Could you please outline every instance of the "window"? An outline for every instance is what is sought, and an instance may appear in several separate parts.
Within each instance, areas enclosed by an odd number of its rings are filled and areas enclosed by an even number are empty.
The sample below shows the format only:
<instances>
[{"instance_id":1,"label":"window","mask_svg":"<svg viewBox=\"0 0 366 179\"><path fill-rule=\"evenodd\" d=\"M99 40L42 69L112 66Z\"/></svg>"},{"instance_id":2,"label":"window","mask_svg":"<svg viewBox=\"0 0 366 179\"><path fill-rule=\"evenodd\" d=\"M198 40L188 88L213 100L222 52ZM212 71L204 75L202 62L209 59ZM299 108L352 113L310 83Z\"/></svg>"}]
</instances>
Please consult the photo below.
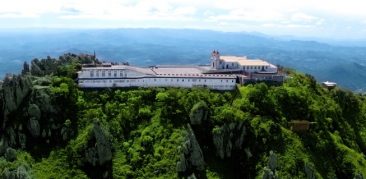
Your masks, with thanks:
<instances>
[{"instance_id":1,"label":"window","mask_svg":"<svg viewBox=\"0 0 366 179\"><path fill-rule=\"evenodd\" d=\"M95 76L94 75L94 71L91 71L90 74L91 77Z\"/></svg>"},{"instance_id":2,"label":"window","mask_svg":"<svg viewBox=\"0 0 366 179\"><path fill-rule=\"evenodd\" d=\"M123 77L123 73L124 72L120 71L120 77Z\"/></svg>"},{"instance_id":3,"label":"window","mask_svg":"<svg viewBox=\"0 0 366 179\"><path fill-rule=\"evenodd\" d=\"M111 77L111 71L108 71L108 76Z\"/></svg>"},{"instance_id":4,"label":"window","mask_svg":"<svg viewBox=\"0 0 366 179\"><path fill-rule=\"evenodd\" d=\"M105 75L105 71L102 71L102 77L106 76Z\"/></svg>"},{"instance_id":5,"label":"window","mask_svg":"<svg viewBox=\"0 0 366 179\"><path fill-rule=\"evenodd\" d=\"M99 70L96 71L96 76L99 77Z\"/></svg>"}]
</instances>

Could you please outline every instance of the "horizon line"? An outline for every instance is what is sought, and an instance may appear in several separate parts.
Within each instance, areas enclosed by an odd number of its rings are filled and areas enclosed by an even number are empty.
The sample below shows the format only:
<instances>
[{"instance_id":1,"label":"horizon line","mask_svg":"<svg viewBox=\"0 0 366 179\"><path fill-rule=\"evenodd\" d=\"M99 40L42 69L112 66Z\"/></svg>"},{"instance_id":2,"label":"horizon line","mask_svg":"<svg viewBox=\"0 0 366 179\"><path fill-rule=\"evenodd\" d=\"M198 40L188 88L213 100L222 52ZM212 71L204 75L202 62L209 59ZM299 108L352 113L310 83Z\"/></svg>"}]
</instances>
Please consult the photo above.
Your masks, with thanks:
<instances>
[{"instance_id":1,"label":"horizon line","mask_svg":"<svg viewBox=\"0 0 366 179\"><path fill-rule=\"evenodd\" d=\"M237 34L242 34L268 38L273 38L277 40L291 40L310 41L314 41L322 43L337 42L366 42L366 38L335 38L316 36L304 36L285 34L271 34L258 31L228 31L216 29L197 28L191 27L181 27L177 28L171 27L44 27L41 26L37 27L2 27L0 30L0 36L1 32L5 32L9 33L16 32L21 32L25 30L35 30L44 31L51 30L49 31L56 30L70 31L95 30L184 30L203 31L207 31L220 33Z\"/></svg>"}]
</instances>

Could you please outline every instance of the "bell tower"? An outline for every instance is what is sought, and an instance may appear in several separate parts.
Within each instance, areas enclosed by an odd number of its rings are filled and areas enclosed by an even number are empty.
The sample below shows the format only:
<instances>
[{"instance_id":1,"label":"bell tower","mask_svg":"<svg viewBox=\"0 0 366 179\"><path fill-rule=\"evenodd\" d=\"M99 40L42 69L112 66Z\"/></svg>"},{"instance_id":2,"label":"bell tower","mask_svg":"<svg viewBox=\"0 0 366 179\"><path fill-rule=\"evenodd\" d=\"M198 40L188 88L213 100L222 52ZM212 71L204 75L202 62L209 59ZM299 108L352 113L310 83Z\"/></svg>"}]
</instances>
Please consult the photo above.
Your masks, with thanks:
<instances>
[{"instance_id":1,"label":"bell tower","mask_svg":"<svg viewBox=\"0 0 366 179\"><path fill-rule=\"evenodd\" d=\"M211 68L214 69L219 69L221 68L220 57L220 53L216 50L214 50L211 54Z\"/></svg>"}]
</instances>

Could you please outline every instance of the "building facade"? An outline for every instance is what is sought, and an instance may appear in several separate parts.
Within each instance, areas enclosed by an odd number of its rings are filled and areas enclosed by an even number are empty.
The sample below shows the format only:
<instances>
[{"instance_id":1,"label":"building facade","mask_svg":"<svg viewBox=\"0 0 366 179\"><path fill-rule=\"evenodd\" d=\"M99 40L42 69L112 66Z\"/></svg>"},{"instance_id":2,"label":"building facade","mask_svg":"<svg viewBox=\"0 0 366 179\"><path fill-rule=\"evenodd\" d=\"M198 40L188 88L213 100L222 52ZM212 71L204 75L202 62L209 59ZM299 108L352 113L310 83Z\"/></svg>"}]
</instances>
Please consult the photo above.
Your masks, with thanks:
<instances>
[{"instance_id":1,"label":"building facade","mask_svg":"<svg viewBox=\"0 0 366 179\"><path fill-rule=\"evenodd\" d=\"M217 51L213 51L211 55L211 67L213 70L220 71L231 71L235 70L249 73L273 73L273 74L278 72L278 68L274 65L269 63L266 61L258 59L248 59L247 57L229 56L220 56L220 53Z\"/></svg>"},{"instance_id":2,"label":"building facade","mask_svg":"<svg viewBox=\"0 0 366 179\"><path fill-rule=\"evenodd\" d=\"M101 88L124 87L181 87L186 88L203 87L215 90L234 90L237 83L244 83L246 79L251 79L254 74L265 76L265 79L271 80L272 75L277 75L277 67L262 60L251 60L244 57L224 56L220 56L219 52L213 51L211 55L211 65L203 66L188 66L176 65L156 66L145 68L126 65L117 65L107 64L83 66L81 70L78 73L78 83L81 88Z\"/></svg>"}]
</instances>

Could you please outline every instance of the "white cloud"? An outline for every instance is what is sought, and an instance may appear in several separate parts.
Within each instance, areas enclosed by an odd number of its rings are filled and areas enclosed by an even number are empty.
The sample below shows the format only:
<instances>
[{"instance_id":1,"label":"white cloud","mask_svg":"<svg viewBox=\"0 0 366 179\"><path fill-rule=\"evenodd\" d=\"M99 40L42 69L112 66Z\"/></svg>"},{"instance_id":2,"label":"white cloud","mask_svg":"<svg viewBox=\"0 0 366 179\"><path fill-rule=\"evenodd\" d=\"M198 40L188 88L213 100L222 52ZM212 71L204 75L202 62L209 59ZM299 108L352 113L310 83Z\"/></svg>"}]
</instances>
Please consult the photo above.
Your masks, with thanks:
<instances>
[{"instance_id":1,"label":"white cloud","mask_svg":"<svg viewBox=\"0 0 366 179\"><path fill-rule=\"evenodd\" d=\"M343 25L361 26L365 28L366 11L364 9L366 6L366 1L360 0L279 0L189 0L182 1L178 0L65 0L0 0L0 25L3 26L1 19L4 21L8 19L29 18L31 23L33 19L41 25L44 19L48 19L47 24L45 21L45 26L55 26L55 24L67 24L79 27L86 21L88 26L93 26L98 27L115 22L114 28L123 22L124 26L134 26L139 27L154 26L175 27L215 28L219 30L238 31L246 30L251 31L257 30L262 31L276 30L284 32L295 32L300 28L312 29L315 33L321 25L322 28L334 28L331 32ZM90 24L92 20L95 20L94 24ZM50 21L50 14L52 17Z\"/></svg>"},{"instance_id":2,"label":"white cloud","mask_svg":"<svg viewBox=\"0 0 366 179\"><path fill-rule=\"evenodd\" d=\"M290 19L292 20L290 21L299 22L305 22L305 23L309 22L313 22L319 19L318 17L313 16L300 12L293 14Z\"/></svg>"}]
</instances>

